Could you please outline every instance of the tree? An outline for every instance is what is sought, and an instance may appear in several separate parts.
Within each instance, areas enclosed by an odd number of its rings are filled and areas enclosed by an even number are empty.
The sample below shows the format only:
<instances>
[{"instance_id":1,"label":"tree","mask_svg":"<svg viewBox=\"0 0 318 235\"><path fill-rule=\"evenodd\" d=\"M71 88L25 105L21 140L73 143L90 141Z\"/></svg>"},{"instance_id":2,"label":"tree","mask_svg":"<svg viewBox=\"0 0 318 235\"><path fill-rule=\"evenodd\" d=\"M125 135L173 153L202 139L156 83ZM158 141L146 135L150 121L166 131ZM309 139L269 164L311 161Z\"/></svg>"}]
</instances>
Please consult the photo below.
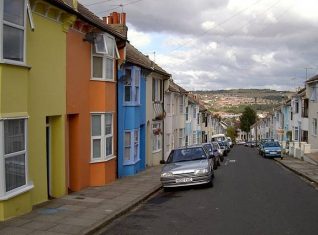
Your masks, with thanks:
<instances>
[{"instance_id":1,"label":"tree","mask_svg":"<svg viewBox=\"0 0 318 235\"><path fill-rule=\"evenodd\" d=\"M244 110L241 116L240 117L240 129L245 132L248 133L250 132L250 127L256 122L257 118L256 112L251 107L247 106Z\"/></svg>"},{"instance_id":2,"label":"tree","mask_svg":"<svg viewBox=\"0 0 318 235\"><path fill-rule=\"evenodd\" d=\"M237 134L236 129L234 126L228 126L227 130L225 131L227 132L226 135L232 139L233 143L237 142L236 141Z\"/></svg>"}]
</instances>

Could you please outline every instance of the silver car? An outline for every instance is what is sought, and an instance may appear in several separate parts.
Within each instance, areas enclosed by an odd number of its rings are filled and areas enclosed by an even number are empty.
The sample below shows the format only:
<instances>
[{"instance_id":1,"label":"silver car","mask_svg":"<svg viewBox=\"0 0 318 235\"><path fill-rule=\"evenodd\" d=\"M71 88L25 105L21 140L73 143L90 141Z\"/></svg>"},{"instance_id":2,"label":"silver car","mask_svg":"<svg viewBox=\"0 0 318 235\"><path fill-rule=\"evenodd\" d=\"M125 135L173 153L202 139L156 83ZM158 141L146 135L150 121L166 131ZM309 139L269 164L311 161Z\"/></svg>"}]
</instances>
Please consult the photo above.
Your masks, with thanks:
<instances>
[{"instance_id":1,"label":"silver car","mask_svg":"<svg viewBox=\"0 0 318 235\"><path fill-rule=\"evenodd\" d=\"M172 187L187 186L191 185L206 184L211 187L213 186L213 179L214 175L213 168L213 159L204 149L201 144L198 146L190 146L176 149L172 150L162 170L161 175L161 182L165 190L166 189Z\"/></svg>"}]
</instances>

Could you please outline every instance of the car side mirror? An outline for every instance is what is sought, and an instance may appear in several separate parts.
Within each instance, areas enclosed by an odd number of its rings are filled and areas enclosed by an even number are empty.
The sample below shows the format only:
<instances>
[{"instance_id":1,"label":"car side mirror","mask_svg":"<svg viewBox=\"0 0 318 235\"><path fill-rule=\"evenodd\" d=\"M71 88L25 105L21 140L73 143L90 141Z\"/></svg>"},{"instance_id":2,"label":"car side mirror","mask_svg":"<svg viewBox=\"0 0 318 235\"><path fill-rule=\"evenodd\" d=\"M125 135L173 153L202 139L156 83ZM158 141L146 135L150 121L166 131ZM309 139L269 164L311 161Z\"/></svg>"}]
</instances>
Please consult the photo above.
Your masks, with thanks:
<instances>
[{"instance_id":1,"label":"car side mirror","mask_svg":"<svg viewBox=\"0 0 318 235\"><path fill-rule=\"evenodd\" d=\"M160 164L165 164L167 162L164 160L160 160Z\"/></svg>"}]
</instances>

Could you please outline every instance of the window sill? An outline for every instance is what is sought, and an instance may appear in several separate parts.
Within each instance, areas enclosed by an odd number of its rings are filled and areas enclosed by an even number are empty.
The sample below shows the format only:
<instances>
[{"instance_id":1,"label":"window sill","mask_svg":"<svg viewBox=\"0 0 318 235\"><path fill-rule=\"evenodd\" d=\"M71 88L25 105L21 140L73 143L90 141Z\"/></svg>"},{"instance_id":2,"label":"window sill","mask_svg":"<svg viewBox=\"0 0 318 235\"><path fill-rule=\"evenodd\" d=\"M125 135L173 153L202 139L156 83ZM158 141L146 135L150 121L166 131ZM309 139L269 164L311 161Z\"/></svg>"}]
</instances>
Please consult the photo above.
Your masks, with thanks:
<instances>
[{"instance_id":1,"label":"window sill","mask_svg":"<svg viewBox=\"0 0 318 235\"><path fill-rule=\"evenodd\" d=\"M123 106L131 107L134 106L139 107L142 105L139 103L124 103Z\"/></svg>"},{"instance_id":2,"label":"window sill","mask_svg":"<svg viewBox=\"0 0 318 235\"><path fill-rule=\"evenodd\" d=\"M157 149L159 150L153 150L152 153L158 153L162 151L162 149Z\"/></svg>"},{"instance_id":3,"label":"window sill","mask_svg":"<svg viewBox=\"0 0 318 235\"><path fill-rule=\"evenodd\" d=\"M32 67L27 65L23 63L17 63L9 61L2 60L1 62L0 60L0 64L3 65L16 66L28 69L29 71Z\"/></svg>"},{"instance_id":4,"label":"window sill","mask_svg":"<svg viewBox=\"0 0 318 235\"><path fill-rule=\"evenodd\" d=\"M29 184L24 186L19 189L15 190L12 192L7 193L3 196L0 196L0 201L3 201L8 200L19 195L28 191L29 191L34 188L34 185L33 184Z\"/></svg>"},{"instance_id":5,"label":"window sill","mask_svg":"<svg viewBox=\"0 0 318 235\"><path fill-rule=\"evenodd\" d=\"M113 155L111 156L110 156L106 158L93 160L90 161L90 164L99 163L106 162L116 158L118 156Z\"/></svg>"},{"instance_id":6,"label":"window sill","mask_svg":"<svg viewBox=\"0 0 318 235\"><path fill-rule=\"evenodd\" d=\"M140 159L136 160L138 161L133 162L133 161L125 163L122 164L125 166L134 165L140 161Z\"/></svg>"},{"instance_id":7,"label":"window sill","mask_svg":"<svg viewBox=\"0 0 318 235\"><path fill-rule=\"evenodd\" d=\"M118 82L114 80L104 79L91 78L90 80L92 81L105 82L116 83Z\"/></svg>"}]
</instances>

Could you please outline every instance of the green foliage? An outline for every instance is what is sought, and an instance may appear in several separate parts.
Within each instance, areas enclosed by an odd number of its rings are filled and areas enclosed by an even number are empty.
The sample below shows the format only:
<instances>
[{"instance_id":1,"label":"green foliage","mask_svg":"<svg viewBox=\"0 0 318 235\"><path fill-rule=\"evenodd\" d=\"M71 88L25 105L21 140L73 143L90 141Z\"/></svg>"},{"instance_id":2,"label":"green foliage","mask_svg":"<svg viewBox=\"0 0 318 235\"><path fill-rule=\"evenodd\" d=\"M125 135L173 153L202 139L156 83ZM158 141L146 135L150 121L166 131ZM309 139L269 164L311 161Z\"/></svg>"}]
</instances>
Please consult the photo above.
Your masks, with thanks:
<instances>
[{"instance_id":1,"label":"green foliage","mask_svg":"<svg viewBox=\"0 0 318 235\"><path fill-rule=\"evenodd\" d=\"M257 116L255 110L248 106L244 109L244 110L241 116L240 117L240 129L248 133L250 132L250 127L256 122Z\"/></svg>"},{"instance_id":2,"label":"green foliage","mask_svg":"<svg viewBox=\"0 0 318 235\"><path fill-rule=\"evenodd\" d=\"M233 126L228 126L226 135L231 138L234 143L236 142L237 132L236 133L236 128Z\"/></svg>"}]
</instances>

